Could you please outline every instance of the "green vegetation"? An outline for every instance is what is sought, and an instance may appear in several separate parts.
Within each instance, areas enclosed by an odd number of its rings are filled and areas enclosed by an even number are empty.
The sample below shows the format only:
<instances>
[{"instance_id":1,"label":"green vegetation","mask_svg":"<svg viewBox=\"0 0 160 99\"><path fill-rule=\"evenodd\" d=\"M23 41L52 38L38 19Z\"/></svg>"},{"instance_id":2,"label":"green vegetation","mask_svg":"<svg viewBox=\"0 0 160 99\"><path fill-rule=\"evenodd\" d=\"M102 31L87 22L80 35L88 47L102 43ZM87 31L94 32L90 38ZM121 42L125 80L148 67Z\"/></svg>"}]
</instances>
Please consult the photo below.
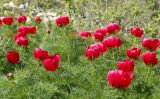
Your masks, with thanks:
<instances>
[{"instance_id":1,"label":"green vegetation","mask_svg":"<svg viewBox=\"0 0 160 99\"><path fill-rule=\"evenodd\" d=\"M70 15L71 21L69 25L65 27L61 28L57 28L53 19L47 24L42 24L44 23L37 24L34 22L26 23L26 25L37 26L37 35L28 36L30 42L27 48L17 46L13 38L13 34L17 32L17 27L21 26L15 21L13 25L9 26L4 25L0 27L0 65L1 63L0 70L1 75L0 78L0 98L3 99L158 99L160 96L160 69L158 64L154 67L149 67L144 64L141 59L135 60L135 67L133 81L128 89L118 89L113 87L109 85L106 77L109 70L117 69L117 62L127 58L126 51L129 47L133 46L142 48L143 52L145 49L141 47L141 41L138 37L134 40L135 37L130 34L130 27L136 25L141 27L145 30L144 37L159 38L160 26L160 4L159 0L37 0L38 2L35 0L11 0L18 5L24 2L28 1L32 3L32 5L28 7L28 11L24 13L24 15L32 16L27 12L37 6L45 10L51 9L59 15ZM75 36L78 32L86 30L92 32L96 29L104 26L110 22L116 22L120 24L121 28L121 32L113 35L116 35L123 39L123 45L119 49L113 50L107 50L106 54L102 56L101 55L98 59L92 60L87 60L84 54L86 49L89 44L93 44L95 42L93 38L88 40L80 38ZM60 66L58 70L54 72L49 72L44 69L42 63L34 58L33 50L40 47L53 54L56 53L60 53L62 57L61 59ZM19 64L13 65L6 61L6 52L12 49L16 50L20 53L21 61ZM3 16L10 15L15 17L20 13L13 13L8 11L4 13L5 9L1 8L0 14ZM10 72L14 73L14 80L8 80L6 75ZM6 0L1 0L0 5L2 5L8 1ZM160 61L159 48L156 52ZM49 27L52 33L48 34L47 31Z\"/></svg>"}]
</instances>

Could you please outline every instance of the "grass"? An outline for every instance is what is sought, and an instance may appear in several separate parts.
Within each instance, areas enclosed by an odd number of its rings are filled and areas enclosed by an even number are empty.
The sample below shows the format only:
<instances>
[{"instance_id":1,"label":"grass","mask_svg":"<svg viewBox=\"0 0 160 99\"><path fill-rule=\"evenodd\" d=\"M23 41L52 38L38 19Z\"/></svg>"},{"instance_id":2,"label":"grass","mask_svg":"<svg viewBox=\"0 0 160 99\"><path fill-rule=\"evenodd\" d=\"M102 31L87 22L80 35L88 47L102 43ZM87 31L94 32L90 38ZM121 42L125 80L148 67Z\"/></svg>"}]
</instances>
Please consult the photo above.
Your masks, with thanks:
<instances>
[{"instance_id":1,"label":"grass","mask_svg":"<svg viewBox=\"0 0 160 99\"><path fill-rule=\"evenodd\" d=\"M160 81L159 79L160 75L160 71L159 64L154 67L148 67L142 62L141 58L134 61L135 63L134 78L131 85L128 89L119 89L111 87L107 82L106 76L108 71L111 70L117 69L117 61L127 58L126 53L126 49L132 46L137 46L142 48L143 52L146 50L141 47L140 41L142 40L136 39L137 43L130 42L135 38L129 32L130 26L137 25L143 28L145 32L144 37L148 37L159 38L159 27L160 20L159 11L158 0L145 0L141 1L137 0L107 0L107 5L105 0L92 0L92 2L88 0L68 0L63 1L65 5L65 9L62 7L53 10L60 15L64 15L68 14L71 18L71 22L69 26L62 28L57 28L53 19L50 24L35 24L34 22L28 23L25 25L37 26L37 35L29 35L30 45L26 48L20 47L16 45L12 38L14 33L16 33L18 25L15 20L15 23L9 27L4 25L0 27L0 35L2 38L0 42L0 74L1 72L0 81L0 98L19 99L29 99L27 98L36 99L88 99L157 99L160 95ZM95 42L92 38L88 40L82 39L74 35L74 34L84 30L93 31L96 29L106 25L108 23L113 21L117 22L121 25L122 29L120 33L116 34L118 36L123 39L123 45L118 49L114 50L114 54L112 54L113 50L109 50L102 56L95 60L87 60L84 55L85 50L88 45ZM54 72L47 72L43 67L42 63L33 58L33 49L40 47L47 50L51 53L59 53L63 56L60 64L60 68ZM12 65L7 62L5 54L10 49L16 50L20 53L21 59L20 64ZM8 80L6 76L8 72L14 72L14 80ZM42 7L46 8L45 7L50 4L45 2L46 3L42 3ZM48 34L47 32L49 25L52 33ZM159 48L156 52L160 60L159 52ZM8 15L17 16L12 13L8 13ZM5 15L2 11L0 15ZM4 3L4 0L0 3L0 4ZM15 2L19 2L18 0ZM27 13L24 15L28 15Z\"/></svg>"}]
</instances>

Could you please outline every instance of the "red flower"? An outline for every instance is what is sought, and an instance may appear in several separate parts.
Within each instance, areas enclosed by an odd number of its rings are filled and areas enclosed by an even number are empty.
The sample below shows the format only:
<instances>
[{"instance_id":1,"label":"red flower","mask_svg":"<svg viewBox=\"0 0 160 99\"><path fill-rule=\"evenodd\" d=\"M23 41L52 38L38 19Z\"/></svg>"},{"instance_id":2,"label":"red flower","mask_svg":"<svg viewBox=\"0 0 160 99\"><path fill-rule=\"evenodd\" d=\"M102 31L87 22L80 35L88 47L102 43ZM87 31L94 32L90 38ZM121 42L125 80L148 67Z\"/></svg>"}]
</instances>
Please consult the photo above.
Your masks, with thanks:
<instances>
[{"instance_id":1,"label":"red flower","mask_svg":"<svg viewBox=\"0 0 160 99\"><path fill-rule=\"evenodd\" d=\"M104 35L101 33L94 32L94 39L97 40L102 41L104 39Z\"/></svg>"},{"instance_id":2,"label":"red flower","mask_svg":"<svg viewBox=\"0 0 160 99\"><path fill-rule=\"evenodd\" d=\"M14 35L14 40L15 40L20 37L26 37L26 33L24 32L18 32L18 33Z\"/></svg>"},{"instance_id":3,"label":"red flower","mask_svg":"<svg viewBox=\"0 0 160 99\"><path fill-rule=\"evenodd\" d=\"M159 62L158 61L156 54L153 52L144 52L142 56L142 58L143 62L147 65L155 65Z\"/></svg>"},{"instance_id":4,"label":"red flower","mask_svg":"<svg viewBox=\"0 0 160 99\"><path fill-rule=\"evenodd\" d=\"M106 35L106 31L105 28L99 28L101 29L96 29L95 32L103 34L105 36Z\"/></svg>"},{"instance_id":5,"label":"red flower","mask_svg":"<svg viewBox=\"0 0 160 99\"><path fill-rule=\"evenodd\" d=\"M7 61L12 64L15 64L19 62L19 53L17 51L11 50L9 52L8 50L6 57L7 57Z\"/></svg>"},{"instance_id":6,"label":"red flower","mask_svg":"<svg viewBox=\"0 0 160 99\"><path fill-rule=\"evenodd\" d=\"M106 32L104 28L99 29L95 30L94 35L94 39L97 40L102 41L104 38L106 34Z\"/></svg>"},{"instance_id":7,"label":"red flower","mask_svg":"<svg viewBox=\"0 0 160 99\"><path fill-rule=\"evenodd\" d=\"M117 33L120 31L120 27L119 24L115 23L111 23L109 24L105 27L106 31L108 34Z\"/></svg>"},{"instance_id":8,"label":"red flower","mask_svg":"<svg viewBox=\"0 0 160 99\"><path fill-rule=\"evenodd\" d=\"M25 37L20 37L16 39L16 43L21 46L28 46L28 39Z\"/></svg>"},{"instance_id":9,"label":"red flower","mask_svg":"<svg viewBox=\"0 0 160 99\"><path fill-rule=\"evenodd\" d=\"M42 21L40 17L38 16L35 17L35 22L39 22L38 23Z\"/></svg>"},{"instance_id":10,"label":"red flower","mask_svg":"<svg viewBox=\"0 0 160 99\"><path fill-rule=\"evenodd\" d=\"M7 16L2 19L3 23L7 25L11 25L13 22L13 18L8 16Z\"/></svg>"},{"instance_id":11,"label":"red flower","mask_svg":"<svg viewBox=\"0 0 160 99\"><path fill-rule=\"evenodd\" d=\"M93 44L92 44L88 46L88 49L97 49L101 52L99 53L103 53L106 52L107 48L102 44L104 43L99 43L101 42Z\"/></svg>"},{"instance_id":12,"label":"red flower","mask_svg":"<svg viewBox=\"0 0 160 99\"><path fill-rule=\"evenodd\" d=\"M102 53L106 52L107 48L107 47L102 44L104 43L99 43L101 42L97 43L96 44L99 49L100 49L101 53Z\"/></svg>"},{"instance_id":13,"label":"red flower","mask_svg":"<svg viewBox=\"0 0 160 99\"><path fill-rule=\"evenodd\" d=\"M138 59L138 58L141 53L141 49L137 48L131 48L127 49L127 53L126 51L128 57L130 58L137 59Z\"/></svg>"},{"instance_id":14,"label":"red flower","mask_svg":"<svg viewBox=\"0 0 160 99\"><path fill-rule=\"evenodd\" d=\"M60 26L65 26L69 24L69 17L67 16L61 16L57 18L56 21L57 26L62 27Z\"/></svg>"},{"instance_id":15,"label":"red flower","mask_svg":"<svg viewBox=\"0 0 160 99\"><path fill-rule=\"evenodd\" d=\"M130 59L126 59L128 60L123 60L118 62L118 69L121 70L131 72L133 72L134 68L134 62Z\"/></svg>"},{"instance_id":16,"label":"red flower","mask_svg":"<svg viewBox=\"0 0 160 99\"><path fill-rule=\"evenodd\" d=\"M114 87L123 88L128 88L131 83L133 76L131 72L129 72L118 70L113 70L115 71L111 70L113 71L109 71L107 75L108 81L108 83Z\"/></svg>"},{"instance_id":17,"label":"red flower","mask_svg":"<svg viewBox=\"0 0 160 99\"><path fill-rule=\"evenodd\" d=\"M25 16L19 16L17 17L18 23L25 23L27 19L27 17Z\"/></svg>"},{"instance_id":18,"label":"red flower","mask_svg":"<svg viewBox=\"0 0 160 99\"><path fill-rule=\"evenodd\" d=\"M43 61L44 68L48 71L54 71L58 69L60 60L60 55L58 54L54 54L56 55L53 55L46 57Z\"/></svg>"},{"instance_id":19,"label":"red flower","mask_svg":"<svg viewBox=\"0 0 160 99\"><path fill-rule=\"evenodd\" d=\"M146 48L147 48L152 51L156 50L159 46L159 40L157 39L144 38L142 41L142 46Z\"/></svg>"},{"instance_id":20,"label":"red flower","mask_svg":"<svg viewBox=\"0 0 160 99\"><path fill-rule=\"evenodd\" d=\"M50 54L47 53L49 52L40 48L36 48L34 51L34 57L40 60L42 60Z\"/></svg>"},{"instance_id":21,"label":"red flower","mask_svg":"<svg viewBox=\"0 0 160 99\"><path fill-rule=\"evenodd\" d=\"M87 31L83 31L79 33L79 36L83 38L86 38L91 37L91 33Z\"/></svg>"},{"instance_id":22,"label":"red flower","mask_svg":"<svg viewBox=\"0 0 160 99\"><path fill-rule=\"evenodd\" d=\"M112 37L109 37L103 40L104 47L105 46L108 48L114 48L112 47L116 48L120 47L122 43L121 39L120 38L115 36L110 36Z\"/></svg>"},{"instance_id":23,"label":"red flower","mask_svg":"<svg viewBox=\"0 0 160 99\"><path fill-rule=\"evenodd\" d=\"M18 32L24 32L30 34L35 34L36 32L36 27L34 26L22 26L18 28Z\"/></svg>"},{"instance_id":24,"label":"red flower","mask_svg":"<svg viewBox=\"0 0 160 99\"><path fill-rule=\"evenodd\" d=\"M0 27L2 24L2 20L0 18Z\"/></svg>"},{"instance_id":25,"label":"red flower","mask_svg":"<svg viewBox=\"0 0 160 99\"><path fill-rule=\"evenodd\" d=\"M91 44L90 46L88 46L87 50L86 48L85 56L89 59L93 59L98 58L101 52L99 47L95 45L92 46Z\"/></svg>"},{"instance_id":26,"label":"red flower","mask_svg":"<svg viewBox=\"0 0 160 99\"><path fill-rule=\"evenodd\" d=\"M140 38L141 36L142 38L143 33L143 29L138 27L132 27L130 30L131 34L135 36Z\"/></svg>"}]
</instances>

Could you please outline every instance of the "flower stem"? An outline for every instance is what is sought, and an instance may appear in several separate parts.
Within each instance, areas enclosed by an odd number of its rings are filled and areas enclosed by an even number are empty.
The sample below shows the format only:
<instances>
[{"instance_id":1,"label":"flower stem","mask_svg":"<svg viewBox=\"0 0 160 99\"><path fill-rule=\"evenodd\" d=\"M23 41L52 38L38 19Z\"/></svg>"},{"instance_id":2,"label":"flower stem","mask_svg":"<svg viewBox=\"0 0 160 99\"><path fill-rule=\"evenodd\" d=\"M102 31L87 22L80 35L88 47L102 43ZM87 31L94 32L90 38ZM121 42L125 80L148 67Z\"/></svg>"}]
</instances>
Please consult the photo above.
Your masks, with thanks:
<instances>
[{"instance_id":1,"label":"flower stem","mask_svg":"<svg viewBox=\"0 0 160 99\"><path fill-rule=\"evenodd\" d=\"M115 60L115 56L114 49L112 51L112 59Z\"/></svg>"},{"instance_id":2,"label":"flower stem","mask_svg":"<svg viewBox=\"0 0 160 99\"><path fill-rule=\"evenodd\" d=\"M147 69L145 80L147 82L148 79L150 74L150 68L148 66Z\"/></svg>"}]
</instances>

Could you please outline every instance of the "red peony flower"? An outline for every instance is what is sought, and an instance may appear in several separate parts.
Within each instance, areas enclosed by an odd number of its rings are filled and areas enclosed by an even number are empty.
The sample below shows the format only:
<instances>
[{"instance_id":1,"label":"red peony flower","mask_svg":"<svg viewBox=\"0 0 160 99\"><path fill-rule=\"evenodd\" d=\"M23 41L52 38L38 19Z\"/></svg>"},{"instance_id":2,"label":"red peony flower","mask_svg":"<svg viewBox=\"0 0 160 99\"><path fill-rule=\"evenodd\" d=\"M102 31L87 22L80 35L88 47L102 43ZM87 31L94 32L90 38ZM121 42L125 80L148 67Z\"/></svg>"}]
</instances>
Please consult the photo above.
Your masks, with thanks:
<instances>
[{"instance_id":1,"label":"red peony flower","mask_svg":"<svg viewBox=\"0 0 160 99\"><path fill-rule=\"evenodd\" d=\"M0 27L2 24L2 20L0 18Z\"/></svg>"},{"instance_id":2,"label":"red peony flower","mask_svg":"<svg viewBox=\"0 0 160 99\"><path fill-rule=\"evenodd\" d=\"M19 62L19 53L17 51L11 50L9 52L8 50L6 57L7 57L7 61L12 64L15 64Z\"/></svg>"},{"instance_id":3,"label":"red peony flower","mask_svg":"<svg viewBox=\"0 0 160 99\"><path fill-rule=\"evenodd\" d=\"M34 57L40 60L42 60L47 57L48 57L49 54L47 53L49 52L40 48L36 48L34 51Z\"/></svg>"},{"instance_id":4,"label":"red peony flower","mask_svg":"<svg viewBox=\"0 0 160 99\"><path fill-rule=\"evenodd\" d=\"M98 46L91 46L93 45L89 46L86 50L85 55L88 59L93 59L98 58L101 52Z\"/></svg>"},{"instance_id":5,"label":"red peony flower","mask_svg":"<svg viewBox=\"0 0 160 99\"><path fill-rule=\"evenodd\" d=\"M140 38L141 36L142 38L143 33L143 29L138 27L132 27L130 30L131 34L135 36Z\"/></svg>"},{"instance_id":6,"label":"red peony flower","mask_svg":"<svg viewBox=\"0 0 160 99\"><path fill-rule=\"evenodd\" d=\"M93 44L92 44L88 46L88 49L97 49L101 52L99 53L103 53L106 52L107 48L102 44L104 43L99 43L101 42Z\"/></svg>"},{"instance_id":7,"label":"red peony flower","mask_svg":"<svg viewBox=\"0 0 160 99\"><path fill-rule=\"evenodd\" d=\"M100 41L102 41L104 39L104 35L103 34L94 32L94 39Z\"/></svg>"},{"instance_id":8,"label":"red peony flower","mask_svg":"<svg viewBox=\"0 0 160 99\"><path fill-rule=\"evenodd\" d=\"M109 24L105 27L105 29L108 34L117 33L122 29L120 28L119 24L115 23L111 23Z\"/></svg>"},{"instance_id":9,"label":"red peony flower","mask_svg":"<svg viewBox=\"0 0 160 99\"><path fill-rule=\"evenodd\" d=\"M2 19L3 23L7 25L11 25L13 22L13 18L8 16L7 16Z\"/></svg>"},{"instance_id":10,"label":"red peony flower","mask_svg":"<svg viewBox=\"0 0 160 99\"><path fill-rule=\"evenodd\" d=\"M117 48L121 46L122 42L120 38L115 36L110 36L112 37L109 37L103 40L104 47L105 46L108 48Z\"/></svg>"},{"instance_id":11,"label":"red peony flower","mask_svg":"<svg viewBox=\"0 0 160 99\"><path fill-rule=\"evenodd\" d=\"M146 48L147 48L152 51L156 50L159 46L159 40L157 39L144 38L142 41L142 46Z\"/></svg>"},{"instance_id":12,"label":"red peony flower","mask_svg":"<svg viewBox=\"0 0 160 99\"><path fill-rule=\"evenodd\" d=\"M42 21L40 17L38 16L35 17L35 22L39 22L38 23Z\"/></svg>"},{"instance_id":13,"label":"red peony flower","mask_svg":"<svg viewBox=\"0 0 160 99\"><path fill-rule=\"evenodd\" d=\"M95 30L94 35L94 39L97 40L102 41L104 38L106 34L106 32L104 28L99 29Z\"/></svg>"},{"instance_id":14,"label":"red peony flower","mask_svg":"<svg viewBox=\"0 0 160 99\"><path fill-rule=\"evenodd\" d=\"M134 75L130 72L123 71L119 70L111 70L113 71L109 71L107 75L108 81L108 83L114 87L123 88L128 88L131 83L133 76Z\"/></svg>"},{"instance_id":15,"label":"red peony flower","mask_svg":"<svg viewBox=\"0 0 160 99\"><path fill-rule=\"evenodd\" d=\"M36 27L34 26L22 26L18 28L18 32L24 32L30 34L35 34L36 32Z\"/></svg>"},{"instance_id":16,"label":"red peony flower","mask_svg":"<svg viewBox=\"0 0 160 99\"><path fill-rule=\"evenodd\" d=\"M18 33L14 35L14 40L16 40L18 38L22 37L26 37L26 33L24 32L18 32Z\"/></svg>"},{"instance_id":17,"label":"red peony flower","mask_svg":"<svg viewBox=\"0 0 160 99\"><path fill-rule=\"evenodd\" d=\"M87 31L83 31L79 33L79 36L83 38L86 38L91 37L91 33Z\"/></svg>"},{"instance_id":18,"label":"red peony flower","mask_svg":"<svg viewBox=\"0 0 160 99\"><path fill-rule=\"evenodd\" d=\"M46 57L43 61L44 68L48 71L54 71L58 69L60 60L60 55L58 54L54 54L56 55L53 55Z\"/></svg>"},{"instance_id":19,"label":"red peony flower","mask_svg":"<svg viewBox=\"0 0 160 99\"><path fill-rule=\"evenodd\" d=\"M142 58L143 62L147 65L156 65L158 63L158 59L155 53L153 52L144 52L142 56Z\"/></svg>"},{"instance_id":20,"label":"red peony flower","mask_svg":"<svg viewBox=\"0 0 160 99\"><path fill-rule=\"evenodd\" d=\"M19 16L17 17L18 23L25 23L27 21L27 17L25 16Z\"/></svg>"},{"instance_id":21,"label":"red peony flower","mask_svg":"<svg viewBox=\"0 0 160 99\"><path fill-rule=\"evenodd\" d=\"M137 59L138 59L138 58L141 53L141 49L137 48L131 48L127 49L127 53L126 51L128 57L130 58Z\"/></svg>"},{"instance_id":22,"label":"red peony flower","mask_svg":"<svg viewBox=\"0 0 160 99\"><path fill-rule=\"evenodd\" d=\"M28 42L29 43L27 38L25 37L20 37L16 39L16 43L21 46L28 46Z\"/></svg>"},{"instance_id":23,"label":"red peony flower","mask_svg":"<svg viewBox=\"0 0 160 99\"><path fill-rule=\"evenodd\" d=\"M57 18L56 21L57 26L62 27L60 26L65 26L69 24L69 17L67 16L61 16Z\"/></svg>"},{"instance_id":24,"label":"red peony flower","mask_svg":"<svg viewBox=\"0 0 160 99\"><path fill-rule=\"evenodd\" d=\"M101 29L96 29L95 31L96 33L100 33L104 35L105 36L106 35L106 31L105 28L99 28Z\"/></svg>"},{"instance_id":25,"label":"red peony flower","mask_svg":"<svg viewBox=\"0 0 160 99\"><path fill-rule=\"evenodd\" d=\"M121 70L131 72L133 72L134 68L134 63L131 59L128 59L120 61L118 63L118 69Z\"/></svg>"}]
</instances>

